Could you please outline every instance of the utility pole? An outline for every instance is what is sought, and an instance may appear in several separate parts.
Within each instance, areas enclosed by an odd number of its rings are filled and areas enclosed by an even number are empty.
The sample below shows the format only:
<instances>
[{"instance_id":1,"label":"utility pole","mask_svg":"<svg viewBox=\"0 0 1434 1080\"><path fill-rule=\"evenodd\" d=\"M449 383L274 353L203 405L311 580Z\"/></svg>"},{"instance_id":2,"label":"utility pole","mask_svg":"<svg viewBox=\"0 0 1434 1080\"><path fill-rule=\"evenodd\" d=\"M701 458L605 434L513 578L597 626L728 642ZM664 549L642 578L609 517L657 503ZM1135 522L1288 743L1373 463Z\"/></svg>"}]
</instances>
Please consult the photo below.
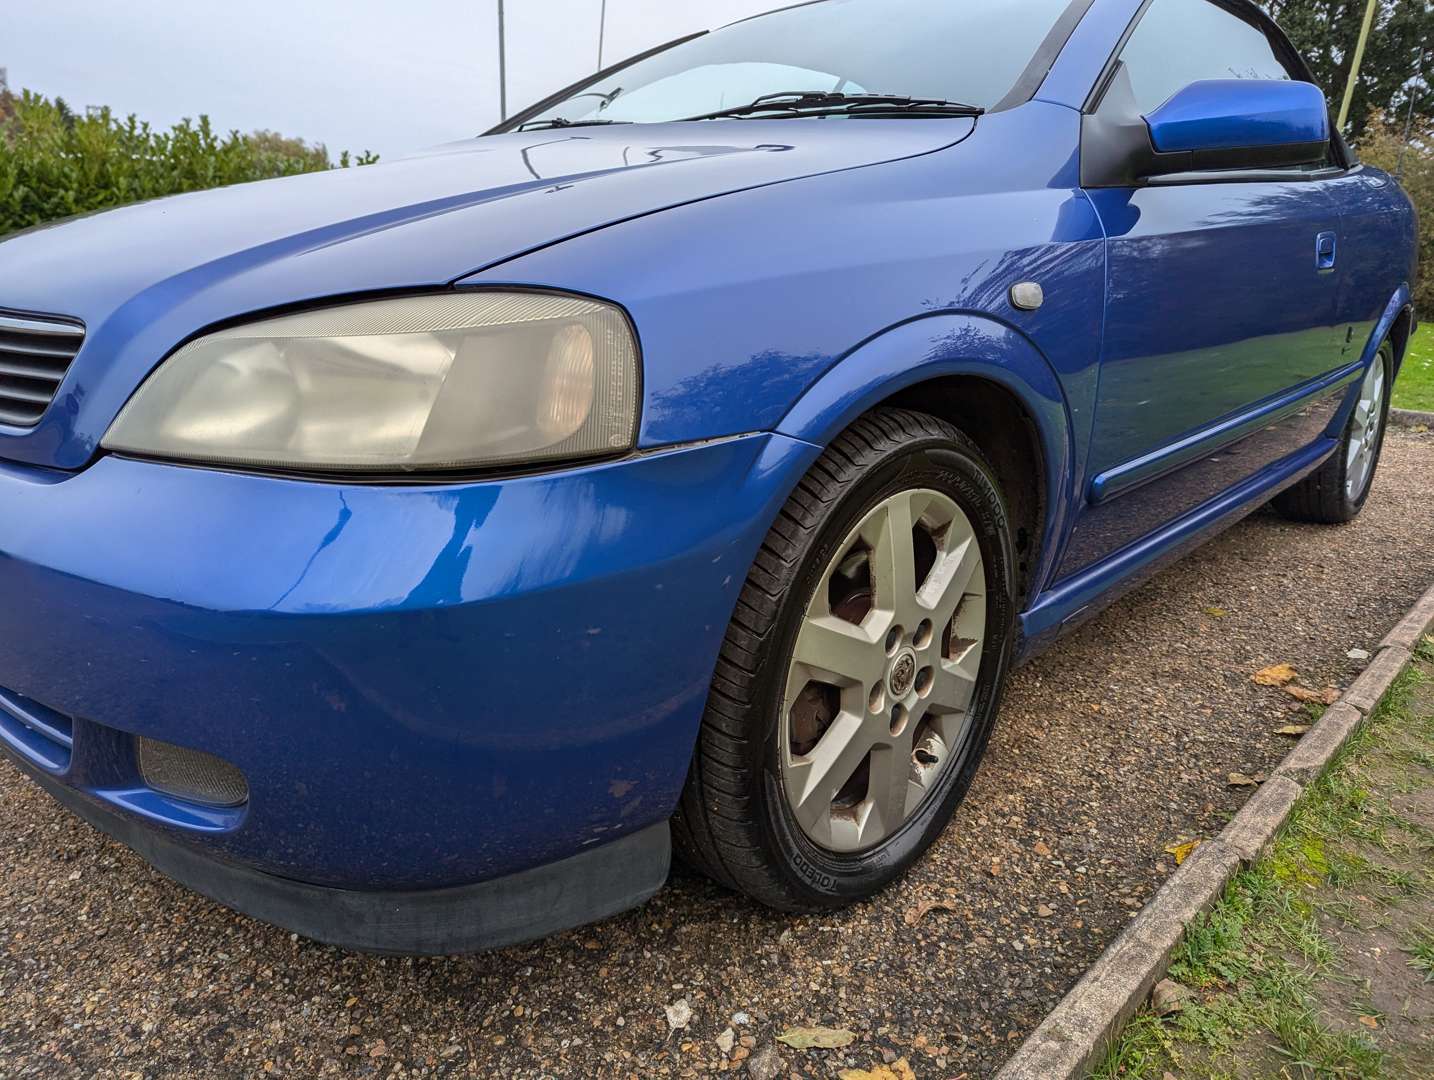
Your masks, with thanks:
<instances>
[{"instance_id":1,"label":"utility pole","mask_svg":"<svg viewBox=\"0 0 1434 1080\"><path fill-rule=\"evenodd\" d=\"M606 12L607 8L607 0L601 0L600 24L598 50L598 61L597 70L602 72L604 65L605 37Z\"/></svg>"},{"instance_id":2,"label":"utility pole","mask_svg":"<svg viewBox=\"0 0 1434 1080\"><path fill-rule=\"evenodd\" d=\"M497 0L498 38L500 93L500 121L506 121L508 117L507 93L506 36L505 13L504 0Z\"/></svg>"},{"instance_id":3,"label":"utility pole","mask_svg":"<svg viewBox=\"0 0 1434 1080\"><path fill-rule=\"evenodd\" d=\"M1343 131L1346 126L1362 62L1379 0L1368 0L1364 20L1353 57L1348 81L1337 123L1338 128Z\"/></svg>"}]
</instances>

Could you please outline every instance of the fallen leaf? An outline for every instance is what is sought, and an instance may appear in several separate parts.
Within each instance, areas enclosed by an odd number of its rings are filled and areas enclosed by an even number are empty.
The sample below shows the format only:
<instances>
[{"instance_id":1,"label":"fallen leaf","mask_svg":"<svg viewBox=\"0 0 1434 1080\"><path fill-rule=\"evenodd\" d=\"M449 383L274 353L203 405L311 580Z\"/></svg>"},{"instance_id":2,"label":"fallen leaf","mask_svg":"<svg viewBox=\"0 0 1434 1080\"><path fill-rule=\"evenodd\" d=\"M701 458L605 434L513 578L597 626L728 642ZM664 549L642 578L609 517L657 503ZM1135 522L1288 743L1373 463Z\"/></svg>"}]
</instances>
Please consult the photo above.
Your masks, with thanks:
<instances>
[{"instance_id":1,"label":"fallen leaf","mask_svg":"<svg viewBox=\"0 0 1434 1080\"><path fill-rule=\"evenodd\" d=\"M818 1027L791 1027L776 1037L778 1041L797 1049L831 1049L845 1047L855 1041L857 1035L849 1030Z\"/></svg>"},{"instance_id":2,"label":"fallen leaf","mask_svg":"<svg viewBox=\"0 0 1434 1080\"><path fill-rule=\"evenodd\" d=\"M1300 702L1328 705L1333 705L1339 700L1340 692L1336 687L1327 687L1320 692L1292 684L1283 687L1285 692Z\"/></svg>"},{"instance_id":3,"label":"fallen leaf","mask_svg":"<svg viewBox=\"0 0 1434 1080\"><path fill-rule=\"evenodd\" d=\"M1300 737L1307 733L1312 727L1306 724L1292 724L1279 727L1274 733L1280 735L1292 737Z\"/></svg>"},{"instance_id":4,"label":"fallen leaf","mask_svg":"<svg viewBox=\"0 0 1434 1080\"><path fill-rule=\"evenodd\" d=\"M1223 609L1219 607L1210 607L1205 609L1205 614L1210 617L1218 619L1225 618L1228 613Z\"/></svg>"},{"instance_id":5,"label":"fallen leaf","mask_svg":"<svg viewBox=\"0 0 1434 1080\"><path fill-rule=\"evenodd\" d=\"M1177 866L1183 865L1183 863L1203 841L1199 838L1192 840L1171 845L1165 848L1165 852L1171 854L1174 858Z\"/></svg>"},{"instance_id":6,"label":"fallen leaf","mask_svg":"<svg viewBox=\"0 0 1434 1080\"><path fill-rule=\"evenodd\" d=\"M1361 1015L1358 1019L1361 1024L1372 1030L1377 1030L1379 1026L1377 1018L1369 1015Z\"/></svg>"},{"instance_id":7,"label":"fallen leaf","mask_svg":"<svg viewBox=\"0 0 1434 1080\"><path fill-rule=\"evenodd\" d=\"M1048 857L1052 854L1052 850L1044 843L1038 840L1034 844L1033 849L1036 854L1042 857Z\"/></svg>"},{"instance_id":8,"label":"fallen leaf","mask_svg":"<svg viewBox=\"0 0 1434 1080\"><path fill-rule=\"evenodd\" d=\"M1258 786L1260 781L1256 778L1239 772L1231 772L1228 777L1228 784L1232 787L1247 787Z\"/></svg>"},{"instance_id":9,"label":"fallen leaf","mask_svg":"<svg viewBox=\"0 0 1434 1080\"><path fill-rule=\"evenodd\" d=\"M949 902L938 900L921 901L905 913L904 920L908 926L915 926L930 913L934 911L956 912L956 908Z\"/></svg>"},{"instance_id":10,"label":"fallen leaf","mask_svg":"<svg viewBox=\"0 0 1434 1080\"><path fill-rule=\"evenodd\" d=\"M989 871L992 876L999 876L1002 871L1001 863L997 860L993 860L990 865Z\"/></svg>"},{"instance_id":11,"label":"fallen leaf","mask_svg":"<svg viewBox=\"0 0 1434 1080\"><path fill-rule=\"evenodd\" d=\"M1298 677L1298 672L1286 662L1265 668L1251 676L1252 681L1260 685L1274 687L1283 686Z\"/></svg>"},{"instance_id":12,"label":"fallen leaf","mask_svg":"<svg viewBox=\"0 0 1434 1080\"><path fill-rule=\"evenodd\" d=\"M888 1065L879 1065L869 1070L863 1069L845 1069L838 1073L839 1080L916 1080L916 1076L907 1059L903 1057Z\"/></svg>"},{"instance_id":13,"label":"fallen leaf","mask_svg":"<svg viewBox=\"0 0 1434 1080\"><path fill-rule=\"evenodd\" d=\"M675 1031L685 1028L692 1020L692 1011L688 1001L684 998L664 1007L670 1031Z\"/></svg>"}]
</instances>

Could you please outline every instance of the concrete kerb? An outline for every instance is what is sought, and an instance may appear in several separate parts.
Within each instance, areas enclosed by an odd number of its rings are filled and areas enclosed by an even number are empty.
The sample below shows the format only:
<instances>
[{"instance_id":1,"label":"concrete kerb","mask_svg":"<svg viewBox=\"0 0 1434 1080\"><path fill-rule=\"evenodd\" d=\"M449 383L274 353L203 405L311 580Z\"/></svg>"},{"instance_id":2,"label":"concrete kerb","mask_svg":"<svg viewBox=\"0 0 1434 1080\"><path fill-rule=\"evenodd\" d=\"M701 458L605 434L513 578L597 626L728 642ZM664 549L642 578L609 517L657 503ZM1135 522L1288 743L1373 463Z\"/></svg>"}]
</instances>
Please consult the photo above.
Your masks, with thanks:
<instances>
[{"instance_id":1,"label":"concrete kerb","mask_svg":"<svg viewBox=\"0 0 1434 1080\"><path fill-rule=\"evenodd\" d=\"M1163 975L1188 923L1215 903L1235 874L1265 852L1290 815L1305 786L1317 779L1383 698L1434 625L1434 590L1432 586L1383 641L1368 667L1299 742L1260 789L1213 840L1200 844L997 1073L996 1080L1074 1080L1088 1076Z\"/></svg>"}]
</instances>

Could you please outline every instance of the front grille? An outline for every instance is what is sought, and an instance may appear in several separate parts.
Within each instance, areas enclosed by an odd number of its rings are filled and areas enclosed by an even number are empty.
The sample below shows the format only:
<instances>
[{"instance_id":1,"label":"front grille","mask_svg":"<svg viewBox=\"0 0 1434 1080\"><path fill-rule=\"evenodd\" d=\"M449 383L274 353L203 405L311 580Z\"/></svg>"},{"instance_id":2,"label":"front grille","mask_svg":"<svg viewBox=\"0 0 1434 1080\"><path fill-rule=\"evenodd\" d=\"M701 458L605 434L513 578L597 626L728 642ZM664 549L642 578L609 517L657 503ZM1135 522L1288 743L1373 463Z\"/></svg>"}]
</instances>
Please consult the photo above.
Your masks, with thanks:
<instances>
[{"instance_id":1,"label":"front grille","mask_svg":"<svg viewBox=\"0 0 1434 1080\"><path fill-rule=\"evenodd\" d=\"M37 423L51 403L62 381L84 340L85 329L75 321L45 316L25 315L0 311L0 424L28 427Z\"/></svg>"},{"instance_id":2,"label":"front grille","mask_svg":"<svg viewBox=\"0 0 1434 1080\"><path fill-rule=\"evenodd\" d=\"M0 686L0 740L24 756L52 771L63 772L69 767L73 745L73 722L70 718Z\"/></svg>"}]
</instances>

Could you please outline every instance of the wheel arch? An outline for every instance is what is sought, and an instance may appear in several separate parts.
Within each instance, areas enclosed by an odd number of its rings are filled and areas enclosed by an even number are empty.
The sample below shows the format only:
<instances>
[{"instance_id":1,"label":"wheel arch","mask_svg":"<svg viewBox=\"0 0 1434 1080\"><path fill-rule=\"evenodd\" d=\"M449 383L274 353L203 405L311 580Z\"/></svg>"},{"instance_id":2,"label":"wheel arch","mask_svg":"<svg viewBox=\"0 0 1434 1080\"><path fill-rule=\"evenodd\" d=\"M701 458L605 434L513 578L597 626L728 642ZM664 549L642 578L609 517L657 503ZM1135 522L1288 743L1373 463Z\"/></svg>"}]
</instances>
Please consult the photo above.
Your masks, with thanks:
<instances>
[{"instance_id":1,"label":"wheel arch","mask_svg":"<svg viewBox=\"0 0 1434 1080\"><path fill-rule=\"evenodd\" d=\"M1037 348L1019 332L990 318L967 314L941 314L915 319L883 333L843 358L806 391L777 427L780 433L825 447L859 417L877 406L891 405L936 416L960 428L982 448L999 476L1018 535L1026 533L1017 557L1021 570L1021 607L1033 598L1059 545L1068 498L1074 446L1068 405L1056 372Z\"/></svg>"},{"instance_id":2,"label":"wheel arch","mask_svg":"<svg viewBox=\"0 0 1434 1080\"><path fill-rule=\"evenodd\" d=\"M1374 325L1365 345L1362 360L1367 365L1371 363L1385 341L1390 341L1395 347L1395 372L1396 378L1409 341L1412 336L1414 313L1412 296L1408 283L1401 283L1389 300Z\"/></svg>"},{"instance_id":3,"label":"wheel arch","mask_svg":"<svg viewBox=\"0 0 1434 1080\"><path fill-rule=\"evenodd\" d=\"M1394 348L1394 374L1397 378L1415 329L1414 320L1414 309L1412 303L1406 302L1390 327L1389 336Z\"/></svg>"}]
</instances>

